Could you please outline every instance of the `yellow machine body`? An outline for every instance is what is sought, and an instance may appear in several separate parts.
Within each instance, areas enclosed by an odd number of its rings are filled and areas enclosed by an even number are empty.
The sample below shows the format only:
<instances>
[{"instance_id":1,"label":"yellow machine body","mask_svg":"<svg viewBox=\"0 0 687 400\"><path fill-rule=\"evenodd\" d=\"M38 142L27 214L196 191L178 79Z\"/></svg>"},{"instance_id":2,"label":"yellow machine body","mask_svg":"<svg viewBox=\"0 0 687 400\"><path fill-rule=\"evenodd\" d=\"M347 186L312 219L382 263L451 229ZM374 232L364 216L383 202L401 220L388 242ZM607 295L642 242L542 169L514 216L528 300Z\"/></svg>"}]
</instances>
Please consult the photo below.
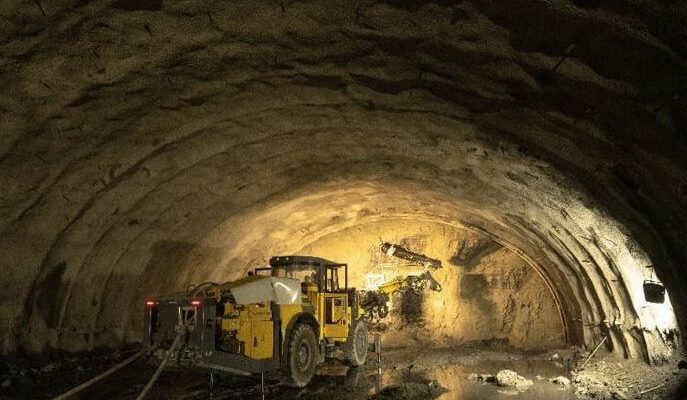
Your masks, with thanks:
<instances>
[{"instance_id":1,"label":"yellow machine body","mask_svg":"<svg viewBox=\"0 0 687 400\"><path fill-rule=\"evenodd\" d=\"M328 340L334 342L345 342L348 338L352 312L348 302L348 293L319 293L315 284L303 283L303 304L288 304L276 305L281 323L281 340L285 341L288 335L288 329L293 326L295 320L305 313L311 314L318 324L318 340ZM222 315L220 325L224 337L235 339L238 344L235 349L237 353L250 358L260 360L274 358L274 320L269 302L243 305L227 304ZM280 348L285 348L284 342Z\"/></svg>"},{"instance_id":2,"label":"yellow machine body","mask_svg":"<svg viewBox=\"0 0 687 400\"><path fill-rule=\"evenodd\" d=\"M420 289L428 283L431 289L441 288L427 271L421 275L396 278L373 292L360 292L348 287L348 265L308 256L284 256L270 258L270 268L257 268L244 278L220 284L208 282L188 289L185 297L159 299L146 309L145 324L146 330L145 343L152 348L168 343L183 330L184 336L177 363L243 375L279 369L284 370L296 386L305 386L315 373L315 364L342 352L345 360L356 367L364 364L368 346L368 321L374 318L383 318L388 312L387 303L391 294L409 288ZM389 247L384 252L414 261L428 259L398 247Z\"/></svg>"},{"instance_id":3,"label":"yellow machine body","mask_svg":"<svg viewBox=\"0 0 687 400\"><path fill-rule=\"evenodd\" d=\"M275 348L282 349L282 353L286 351L289 331L296 321L305 314L311 315L316 327L317 341L341 345L349 338L352 325L355 319L365 315L367 311L349 299L350 293L346 290L322 290L323 284L317 284L311 280L300 281L301 297L301 304L274 304L263 302L240 305L227 302L224 307L224 313L220 318L221 338L227 342L226 348L232 352L256 360L263 360L286 356L283 354L274 354ZM414 286L427 279L416 280L418 277L399 276L380 286L376 292L385 304L391 294ZM231 289L265 278L261 276L253 275L239 280L219 285L205 292L206 296L218 299L226 298ZM274 325L276 317L280 324L280 337L276 339ZM280 346L275 346L275 340L281 340Z\"/></svg>"},{"instance_id":4,"label":"yellow machine body","mask_svg":"<svg viewBox=\"0 0 687 400\"><path fill-rule=\"evenodd\" d=\"M230 305L225 308L225 313L221 320L221 327L222 331L232 334L240 344L238 353L247 357L260 360L273 358L274 338L273 320L269 304L263 303L258 303L241 306Z\"/></svg>"}]
</instances>

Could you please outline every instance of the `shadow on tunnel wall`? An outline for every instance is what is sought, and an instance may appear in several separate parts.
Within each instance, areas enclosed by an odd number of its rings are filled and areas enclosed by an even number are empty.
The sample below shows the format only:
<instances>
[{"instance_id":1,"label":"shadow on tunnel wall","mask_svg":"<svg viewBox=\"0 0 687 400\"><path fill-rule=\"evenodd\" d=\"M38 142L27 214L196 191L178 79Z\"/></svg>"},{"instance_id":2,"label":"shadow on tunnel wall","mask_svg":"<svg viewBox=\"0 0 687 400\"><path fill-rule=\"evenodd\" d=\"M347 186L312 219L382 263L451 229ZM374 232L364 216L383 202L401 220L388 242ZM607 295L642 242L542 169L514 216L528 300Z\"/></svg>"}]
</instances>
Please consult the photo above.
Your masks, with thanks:
<instances>
[{"instance_id":1,"label":"shadow on tunnel wall","mask_svg":"<svg viewBox=\"0 0 687 400\"><path fill-rule=\"evenodd\" d=\"M62 281L63 276L67 268L66 262L62 261L52 267L45 277L38 282L34 282L30 290L25 303L25 313L27 316L33 313L38 317L45 321L48 328L56 328L57 326L60 313L61 304L64 297L65 286Z\"/></svg>"},{"instance_id":2,"label":"shadow on tunnel wall","mask_svg":"<svg viewBox=\"0 0 687 400\"><path fill-rule=\"evenodd\" d=\"M209 279L207 275L219 269L226 269L222 262L221 256L225 250L213 247L209 247L186 241L168 240L162 240L152 245L150 249L150 258L138 280L138 285L134 288L128 312L128 329L125 335L126 341L140 341L142 330L141 310L145 298L169 295L175 293L184 293L189 285L202 283ZM227 269L227 276L224 280L232 279ZM117 288L113 287L112 292L117 294Z\"/></svg>"},{"instance_id":3,"label":"shadow on tunnel wall","mask_svg":"<svg viewBox=\"0 0 687 400\"><path fill-rule=\"evenodd\" d=\"M140 283L135 292L135 296L139 303L146 297L151 296L158 296L185 289L186 287L179 287L177 283L180 275L184 274L188 265L189 260L196 245L190 242L171 240L158 241L150 247L150 258L141 275Z\"/></svg>"},{"instance_id":4,"label":"shadow on tunnel wall","mask_svg":"<svg viewBox=\"0 0 687 400\"><path fill-rule=\"evenodd\" d=\"M463 238L460 242L455 254L449 261L454 265L464 268L467 272L474 270L481 262L483 258L502 248L502 245L494 241L477 236L475 236L476 240L472 237Z\"/></svg>"},{"instance_id":5,"label":"shadow on tunnel wall","mask_svg":"<svg viewBox=\"0 0 687 400\"><path fill-rule=\"evenodd\" d=\"M479 311L484 315L493 315L495 312L494 303L487 296L490 292L489 284L484 274L464 274L460 279L460 289L458 295L462 298L476 305Z\"/></svg>"},{"instance_id":6,"label":"shadow on tunnel wall","mask_svg":"<svg viewBox=\"0 0 687 400\"><path fill-rule=\"evenodd\" d=\"M174 280L184 269L188 264L192 251L197 246L193 243L184 241L170 241L166 240L156 242L150 249L151 256L143 271L141 286L139 290L143 295L166 293L173 289L175 285Z\"/></svg>"},{"instance_id":7,"label":"shadow on tunnel wall","mask_svg":"<svg viewBox=\"0 0 687 400\"><path fill-rule=\"evenodd\" d=\"M197 245L183 241L159 241L150 247L150 258L140 273L122 271L126 266L103 265L94 270L80 270L73 282L64 278L70 266L64 261L53 266L42 279L33 284L25 305L27 319L32 320L31 329L21 332L22 352L29 353L41 352L50 353L56 348L71 351L90 350L105 346L118 346L128 342L139 342L142 329L142 312L144 298L184 290L183 279ZM202 249L196 254L213 255L212 249Z\"/></svg>"}]
</instances>

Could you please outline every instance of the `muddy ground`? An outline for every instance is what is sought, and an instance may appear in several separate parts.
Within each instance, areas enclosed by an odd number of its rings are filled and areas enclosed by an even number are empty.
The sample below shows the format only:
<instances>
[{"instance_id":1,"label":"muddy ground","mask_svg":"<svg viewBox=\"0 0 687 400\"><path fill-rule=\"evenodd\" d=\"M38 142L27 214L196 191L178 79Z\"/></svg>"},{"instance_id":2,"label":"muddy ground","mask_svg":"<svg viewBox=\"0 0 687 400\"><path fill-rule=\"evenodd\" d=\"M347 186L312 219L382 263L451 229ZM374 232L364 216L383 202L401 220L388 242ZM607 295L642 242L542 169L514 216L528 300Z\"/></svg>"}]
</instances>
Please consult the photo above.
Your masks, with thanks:
<instances>
[{"instance_id":1,"label":"muddy ground","mask_svg":"<svg viewBox=\"0 0 687 400\"><path fill-rule=\"evenodd\" d=\"M284 385L277 374L266 374L265 398L277 400L294 399L326 399L334 397L338 400L371 399L449 399L472 400L495 399L553 399L562 400L585 399L663 399L686 398L678 394L679 386L687 384L687 369L679 369L677 361L653 368L643 363L599 356L580 370L576 370L585 354L570 349L534 353L480 346L465 346L451 349L398 349L385 351L379 364L372 355L364 368L350 369L335 360L321 367L313 381L307 388L299 389ZM102 351L61 357L59 361L16 359L3 359L0 382L0 399L49 399L86 380L136 352L135 347L116 351ZM260 378L216 377L214 387L210 386L209 373L169 368L163 372L147 399L199 400L204 399L231 400L257 399L261 397ZM140 359L78 395L73 399L134 399L154 372L156 364ZM518 385L499 382L497 377L508 376L503 370L510 370L520 380ZM644 394L640 392L659 387Z\"/></svg>"}]
</instances>

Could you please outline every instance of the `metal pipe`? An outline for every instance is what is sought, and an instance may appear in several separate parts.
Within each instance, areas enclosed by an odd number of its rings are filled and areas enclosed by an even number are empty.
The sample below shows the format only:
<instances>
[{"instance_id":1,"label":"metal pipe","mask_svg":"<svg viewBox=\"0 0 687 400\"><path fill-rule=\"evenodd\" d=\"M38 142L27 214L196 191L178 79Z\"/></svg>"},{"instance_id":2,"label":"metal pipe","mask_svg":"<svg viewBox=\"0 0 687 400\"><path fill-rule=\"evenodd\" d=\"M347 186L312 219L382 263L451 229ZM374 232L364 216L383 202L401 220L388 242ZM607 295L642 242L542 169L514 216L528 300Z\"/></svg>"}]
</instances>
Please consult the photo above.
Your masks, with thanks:
<instances>
[{"instance_id":1,"label":"metal pipe","mask_svg":"<svg viewBox=\"0 0 687 400\"><path fill-rule=\"evenodd\" d=\"M607 340L608 336L604 336L604 337L602 340L596 347L593 351L588 357L582 364L579 369L582 369L586 364L594 355L605 341Z\"/></svg>"}]
</instances>

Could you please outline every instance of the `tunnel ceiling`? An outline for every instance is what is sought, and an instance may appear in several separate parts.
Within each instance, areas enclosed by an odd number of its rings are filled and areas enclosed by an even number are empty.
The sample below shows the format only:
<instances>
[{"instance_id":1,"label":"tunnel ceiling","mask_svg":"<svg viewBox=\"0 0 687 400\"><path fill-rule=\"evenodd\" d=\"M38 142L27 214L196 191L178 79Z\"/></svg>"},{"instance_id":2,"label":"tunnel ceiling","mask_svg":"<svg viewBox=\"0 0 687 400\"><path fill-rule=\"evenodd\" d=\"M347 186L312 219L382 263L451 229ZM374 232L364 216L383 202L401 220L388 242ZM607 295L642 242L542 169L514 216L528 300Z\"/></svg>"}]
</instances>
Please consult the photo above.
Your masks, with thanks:
<instances>
[{"instance_id":1,"label":"tunnel ceiling","mask_svg":"<svg viewBox=\"0 0 687 400\"><path fill-rule=\"evenodd\" d=\"M667 286L680 320L684 321L687 292L683 276L687 222L686 102L687 4L617 1L599 9L590 2L389 1L248 1L199 3L191 1L31 1L4 2L0 8L0 183L0 264L3 269L0 315L10 326L1 330L3 351L52 347L75 350L136 339L136 304L142 297L198 279L236 276L278 252L296 251L329 234L369 221L395 218L449 224L479 231L517 252L555 288L569 327L582 343L598 340L600 332L615 331L614 344L631 354L634 341L642 342L642 306L633 300L639 288L627 278L651 263Z\"/></svg>"}]
</instances>

